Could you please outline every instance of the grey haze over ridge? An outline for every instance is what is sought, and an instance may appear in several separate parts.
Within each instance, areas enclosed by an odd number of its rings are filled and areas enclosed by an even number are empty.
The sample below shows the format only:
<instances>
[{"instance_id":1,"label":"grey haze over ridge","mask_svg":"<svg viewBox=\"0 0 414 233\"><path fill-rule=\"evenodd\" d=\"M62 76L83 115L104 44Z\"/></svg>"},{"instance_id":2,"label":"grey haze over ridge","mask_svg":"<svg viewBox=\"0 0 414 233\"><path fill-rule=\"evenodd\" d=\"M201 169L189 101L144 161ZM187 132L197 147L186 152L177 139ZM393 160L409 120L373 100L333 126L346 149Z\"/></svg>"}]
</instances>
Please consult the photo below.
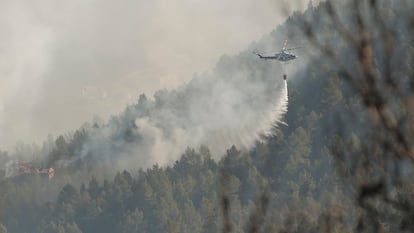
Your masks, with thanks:
<instances>
[{"instance_id":1,"label":"grey haze over ridge","mask_svg":"<svg viewBox=\"0 0 414 233\"><path fill-rule=\"evenodd\" d=\"M18 140L27 143L44 141L49 133L55 135L74 130L97 115L104 119L123 110L127 104L136 102L140 93L146 93L150 99L155 90L176 88L188 82L196 72L202 73L213 68L219 57L225 54L235 54L247 48L250 43L268 33L284 20L285 16L282 12L282 2L266 0L260 2L247 0L213 1L188 0L178 1L157 0L153 1L83 1L79 0L60 2L48 0L38 2L18 0L0 0L0 149L10 149ZM303 9L309 1L286 1L295 9Z\"/></svg>"}]
</instances>

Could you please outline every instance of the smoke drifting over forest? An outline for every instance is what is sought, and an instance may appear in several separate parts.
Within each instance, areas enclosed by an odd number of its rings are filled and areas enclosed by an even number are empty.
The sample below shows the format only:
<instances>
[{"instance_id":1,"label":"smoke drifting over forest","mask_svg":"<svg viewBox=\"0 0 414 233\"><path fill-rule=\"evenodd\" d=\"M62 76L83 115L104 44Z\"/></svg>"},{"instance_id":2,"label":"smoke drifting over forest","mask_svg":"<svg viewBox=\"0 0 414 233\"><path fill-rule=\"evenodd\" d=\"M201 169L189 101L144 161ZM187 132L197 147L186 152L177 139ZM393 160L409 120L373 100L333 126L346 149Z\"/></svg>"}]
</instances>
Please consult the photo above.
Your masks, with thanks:
<instances>
[{"instance_id":1,"label":"smoke drifting over forest","mask_svg":"<svg viewBox=\"0 0 414 233\"><path fill-rule=\"evenodd\" d=\"M56 136L77 128L85 122L96 116L106 119L112 114L120 113L127 103L133 103L142 92L150 96L158 89L177 87L190 80L194 73L212 69L220 56L224 54L234 54L246 48L248 44L269 32L286 17L281 10L282 5L270 0L266 0L259 3L252 1L196 1L192 0L178 1L124 1L120 3L113 1L71 1L67 2L45 1L34 3L27 1L13 1L5 0L0 3L0 149L12 150L16 142L21 141L25 143L42 143L49 134ZM291 9L304 9L308 1L303 0L290 2Z\"/></svg>"},{"instance_id":2,"label":"smoke drifting over forest","mask_svg":"<svg viewBox=\"0 0 414 233\"><path fill-rule=\"evenodd\" d=\"M287 110L287 84L280 75L280 66L265 62L260 67L260 71L252 65L258 61L251 58L249 53L239 55L238 59L223 57L213 72L195 78L185 85L179 88L171 90L163 90L156 92L153 98L148 98L144 95L140 96L138 103L129 106L121 115L111 118L108 123L86 127L88 138L82 145L79 151L68 160L57 161L56 166L66 166L81 159L93 160L97 159L117 169L131 169L151 167L155 163L165 165L178 159L187 147L199 148L202 144L209 148L214 158L218 158L224 155L226 150L234 145L240 148L249 149L257 141L272 134L276 125L282 121L282 116Z\"/></svg>"}]
</instances>

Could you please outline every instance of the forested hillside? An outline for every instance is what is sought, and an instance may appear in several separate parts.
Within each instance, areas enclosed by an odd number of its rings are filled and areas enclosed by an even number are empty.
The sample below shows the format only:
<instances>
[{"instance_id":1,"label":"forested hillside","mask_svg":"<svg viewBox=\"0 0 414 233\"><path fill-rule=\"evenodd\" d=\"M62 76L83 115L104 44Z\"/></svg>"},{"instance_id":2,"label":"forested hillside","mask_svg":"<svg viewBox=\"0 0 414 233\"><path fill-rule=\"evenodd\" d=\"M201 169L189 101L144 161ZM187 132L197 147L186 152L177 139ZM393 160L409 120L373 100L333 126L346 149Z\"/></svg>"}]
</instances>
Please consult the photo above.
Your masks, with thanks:
<instances>
[{"instance_id":1,"label":"forested hillside","mask_svg":"<svg viewBox=\"0 0 414 233\"><path fill-rule=\"evenodd\" d=\"M322 3L317 6L310 5L304 13L295 13L273 31L238 55L221 57L212 74L194 78L181 92L176 90L162 90L152 99L142 95L136 104L127 107L125 111L106 122L91 122L74 132L51 139L41 147L22 145L14 152L0 151L0 162L7 165L12 157L33 161L41 167L55 167L56 175L50 179L42 174L29 174L11 175L6 165L0 172L0 232L57 232L61 233L90 232L298 232L345 232L370 230L379 231L365 226L358 216L371 214L356 198L376 192L375 186L364 186L372 189L362 189L346 176L354 171L345 165L355 162L338 156L339 144L354 152L363 150L363 145L371 143L370 111L366 111L367 101L338 71L338 64L312 43L313 38L323 39L345 67L355 71L359 60L350 51L350 46L340 32L331 29L328 21L329 5ZM277 121L271 135L260 135L253 145L242 148L230 145L219 153L210 140L203 146L194 146L190 141L178 160L172 155L166 157L164 164L151 164L156 153L175 153L175 151L150 151L130 152L142 145L142 126L135 121L136 116L159 117L158 127L168 130L173 129L169 124L182 124L182 128L189 127L204 114L194 118L168 119L169 111L157 112L160 106L185 113L193 102L186 97L197 98L196 83L213 84L201 80L214 77L232 80L237 85L240 71L249 73L248 84L264 84L269 88L259 89L267 97L274 97L274 91L280 92L283 74L287 71L289 92L288 112L282 119L286 124ZM389 22L395 22L396 43L394 49L398 55L390 67L401 70L412 70L412 61L401 59L413 56L412 33L398 16L399 5L394 5L386 11ZM276 50L285 35L305 49L296 68L295 61L285 67L278 63L263 61L251 54L252 50ZM396 206L389 215L377 218L382 230L398 229L404 216ZM347 28L353 28L353 11L343 10L339 15ZM383 57L377 57L374 70L378 73L384 72ZM374 51L381 51L380 34L373 35ZM410 76L403 73L398 84L411 83ZM376 214L389 207L380 203L374 203ZM404 165L403 174L411 174L411 167ZM131 154L140 153L140 159L130 159ZM400 190L395 190L392 197L405 194ZM262 111L261 105L248 110ZM182 105L176 107L174 100L181 100ZM411 186L408 182L402 189L409 190ZM310 30L303 22L312 22ZM410 200L404 199L405 203L410 206ZM382 170L371 177L380 176ZM171 138L179 136L173 132Z\"/></svg>"}]
</instances>

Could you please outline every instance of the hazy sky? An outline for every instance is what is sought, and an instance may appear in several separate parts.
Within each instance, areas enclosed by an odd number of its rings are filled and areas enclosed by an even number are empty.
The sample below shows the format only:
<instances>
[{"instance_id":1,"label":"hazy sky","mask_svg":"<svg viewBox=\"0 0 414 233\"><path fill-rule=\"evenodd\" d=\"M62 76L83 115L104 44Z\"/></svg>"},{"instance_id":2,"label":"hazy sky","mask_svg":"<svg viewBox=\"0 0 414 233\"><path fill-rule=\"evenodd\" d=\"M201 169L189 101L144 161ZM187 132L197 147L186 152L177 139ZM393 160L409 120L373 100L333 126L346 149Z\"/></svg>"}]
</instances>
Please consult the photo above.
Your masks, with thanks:
<instances>
[{"instance_id":1,"label":"hazy sky","mask_svg":"<svg viewBox=\"0 0 414 233\"><path fill-rule=\"evenodd\" d=\"M176 87L188 81L195 72L201 73L213 68L219 57L224 54L235 54L245 49L252 41L257 40L274 29L285 18L280 0L263 0L259 1L247 0L155 0L151 1L137 0L76 0L66 1L46 0L42 1L20 0L0 0L0 149L10 149L18 140L27 143L44 141L48 134L55 136L78 128L85 122L91 121L94 115L104 119L123 110L127 103L135 102L141 92L150 96L158 89ZM288 1L293 9L303 9L309 0Z\"/></svg>"}]
</instances>

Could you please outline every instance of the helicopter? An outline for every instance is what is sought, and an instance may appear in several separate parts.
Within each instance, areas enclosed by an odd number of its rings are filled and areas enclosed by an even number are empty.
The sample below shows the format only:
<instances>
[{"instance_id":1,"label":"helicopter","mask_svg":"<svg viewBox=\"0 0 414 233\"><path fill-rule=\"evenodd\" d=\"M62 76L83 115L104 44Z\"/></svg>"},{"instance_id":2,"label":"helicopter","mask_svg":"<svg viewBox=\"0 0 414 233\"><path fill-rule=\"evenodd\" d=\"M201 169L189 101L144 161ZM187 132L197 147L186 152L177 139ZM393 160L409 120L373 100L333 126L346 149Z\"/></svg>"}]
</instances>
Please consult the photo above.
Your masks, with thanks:
<instances>
[{"instance_id":1,"label":"helicopter","mask_svg":"<svg viewBox=\"0 0 414 233\"><path fill-rule=\"evenodd\" d=\"M287 51L288 51L300 48L300 47L291 48L287 48L287 40L284 41L284 42L281 50L273 56L264 56L258 53L254 52L260 59L269 60L277 60L283 62L285 62L293 60L297 58L297 56L293 54L286 52Z\"/></svg>"}]
</instances>

